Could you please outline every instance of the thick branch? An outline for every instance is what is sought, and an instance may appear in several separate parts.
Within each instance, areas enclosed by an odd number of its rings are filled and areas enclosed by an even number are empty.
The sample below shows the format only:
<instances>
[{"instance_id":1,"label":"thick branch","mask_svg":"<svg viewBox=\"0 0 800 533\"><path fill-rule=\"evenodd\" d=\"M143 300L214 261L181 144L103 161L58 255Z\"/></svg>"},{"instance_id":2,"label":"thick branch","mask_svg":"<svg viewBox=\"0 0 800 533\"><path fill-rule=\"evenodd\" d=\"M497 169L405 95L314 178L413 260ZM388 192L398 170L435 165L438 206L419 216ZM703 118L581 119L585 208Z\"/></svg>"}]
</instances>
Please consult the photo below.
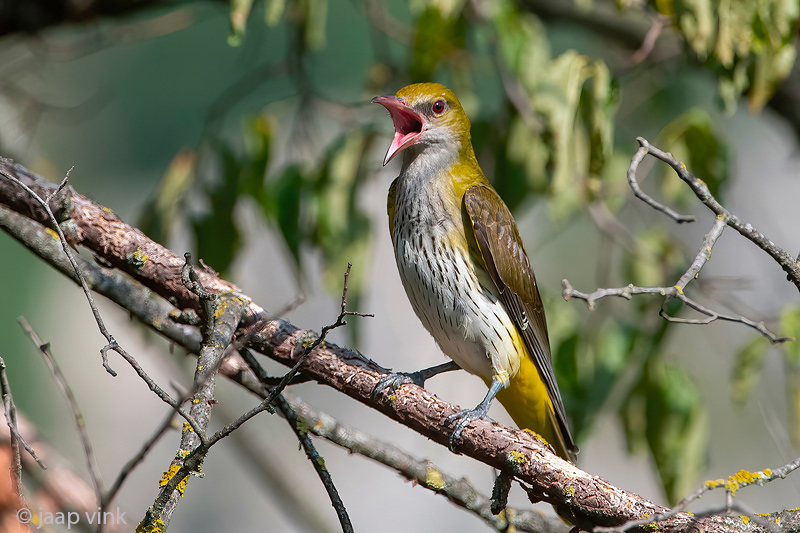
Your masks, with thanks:
<instances>
[{"instance_id":1,"label":"thick branch","mask_svg":"<svg viewBox=\"0 0 800 533\"><path fill-rule=\"evenodd\" d=\"M530 433L479 420L464 430L460 452L497 469L507 471L531 487L530 494L555 506L580 526L619 525L641 518L666 513L667 509L613 486L554 455L540 440ZM157 293L182 305L197 309L197 300L185 290L180 280L183 259L152 241L105 209L68 188L62 191L63 213L61 225L69 227L74 242L88 247L104 260L127 272ZM303 373L372 407L446 447L451 429L444 419L460 409L413 385L403 385L391 397L374 399L371 392L386 370L357 353L329 343L322 343L309 353L302 367ZM249 337L249 346L288 366L293 366L306 351L306 345L319 337L278 318L266 320L259 332ZM659 524L665 532L703 529L707 532L727 530L730 519L718 517L696 518L683 512ZM0 178L0 202L31 218L41 217L27 195L16 195L11 181ZM239 360L229 357L219 371L255 391L264 391L261 385ZM0 159L0 169L28 182L28 186L40 188L45 198L55 186L6 160ZM211 273L200 271L199 276L204 286L224 293L236 287ZM250 303L247 315L260 315L264 310ZM122 300L121 305L135 307L139 304ZM141 297L142 292L129 291L131 298ZM176 329L164 329L161 333L170 336ZM139 249L145 256L129 257ZM37 243L26 243L30 247L36 247Z\"/></svg>"}]
</instances>

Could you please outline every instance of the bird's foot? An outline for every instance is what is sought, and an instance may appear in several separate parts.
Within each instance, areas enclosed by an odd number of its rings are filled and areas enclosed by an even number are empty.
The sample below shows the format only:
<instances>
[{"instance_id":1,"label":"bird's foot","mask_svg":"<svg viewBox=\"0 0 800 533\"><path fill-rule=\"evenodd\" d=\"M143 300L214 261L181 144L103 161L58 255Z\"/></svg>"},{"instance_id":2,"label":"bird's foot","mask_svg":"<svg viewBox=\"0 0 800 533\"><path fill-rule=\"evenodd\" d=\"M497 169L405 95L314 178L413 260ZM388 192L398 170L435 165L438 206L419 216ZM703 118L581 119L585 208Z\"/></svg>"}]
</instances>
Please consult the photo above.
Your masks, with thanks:
<instances>
[{"instance_id":1,"label":"bird's foot","mask_svg":"<svg viewBox=\"0 0 800 533\"><path fill-rule=\"evenodd\" d=\"M480 404L476 408L463 410L447 417L445 421L447 424L454 423L454 428L449 440L449 447L451 451L456 452L456 446L461 436L463 430L470 425L474 420L485 419L492 423L496 422L488 416L488 405Z\"/></svg>"},{"instance_id":2,"label":"bird's foot","mask_svg":"<svg viewBox=\"0 0 800 533\"><path fill-rule=\"evenodd\" d=\"M377 398L386 390L393 392L403 384L412 383L424 388L425 377L422 372L413 372L409 373L405 372L398 372L388 374L379 380L379 381L371 393L372 398Z\"/></svg>"}]
</instances>

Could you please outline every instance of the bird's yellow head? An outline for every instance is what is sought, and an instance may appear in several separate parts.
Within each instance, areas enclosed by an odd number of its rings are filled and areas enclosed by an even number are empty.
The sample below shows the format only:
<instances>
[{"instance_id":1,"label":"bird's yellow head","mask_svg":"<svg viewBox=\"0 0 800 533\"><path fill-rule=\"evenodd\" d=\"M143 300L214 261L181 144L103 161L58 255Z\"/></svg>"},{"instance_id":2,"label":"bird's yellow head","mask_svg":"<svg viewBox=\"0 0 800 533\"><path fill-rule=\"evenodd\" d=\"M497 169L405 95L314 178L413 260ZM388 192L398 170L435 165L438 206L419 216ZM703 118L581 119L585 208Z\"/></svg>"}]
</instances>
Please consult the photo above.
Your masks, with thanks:
<instances>
[{"instance_id":1,"label":"bird's yellow head","mask_svg":"<svg viewBox=\"0 0 800 533\"><path fill-rule=\"evenodd\" d=\"M446 149L455 148L455 153L459 153L463 150L472 150L470 138L470 123L459 101L452 91L439 83L419 83L404 87L393 96L380 96L373 98L371 102L383 105L389 112L394 123L395 130L394 139L388 150L383 163L385 165L398 153L412 146L417 147L421 150L429 146L440 146Z\"/></svg>"}]
</instances>

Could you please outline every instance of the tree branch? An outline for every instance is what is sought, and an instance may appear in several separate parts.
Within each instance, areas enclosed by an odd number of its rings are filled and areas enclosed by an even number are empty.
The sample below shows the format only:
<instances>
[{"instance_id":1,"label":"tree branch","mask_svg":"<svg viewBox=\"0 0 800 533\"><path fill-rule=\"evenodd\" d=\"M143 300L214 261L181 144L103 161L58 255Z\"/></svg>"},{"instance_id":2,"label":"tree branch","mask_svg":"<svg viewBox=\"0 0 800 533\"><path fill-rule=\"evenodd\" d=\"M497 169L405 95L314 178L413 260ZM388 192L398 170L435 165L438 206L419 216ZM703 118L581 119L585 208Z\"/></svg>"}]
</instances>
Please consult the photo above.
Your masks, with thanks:
<instances>
[{"instance_id":1,"label":"tree branch","mask_svg":"<svg viewBox=\"0 0 800 533\"><path fill-rule=\"evenodd\" d=\"M554 455L544 443L531 433L480 420L473 423L464 432L460 452L501 471L506 471L529 486L529 496L553 504L558 511L583 528L620 525L630 521L665 513L667 509L613 486ZM269 318L247 342L248 346L288 366L293 366L308 352L305 360L299 368L306 375L382 412L443 446L447 446L451 429L445 419L461 409L412 384L402 385L389 399L373 398L372 391L385 372L383 368L353 351L325 342L308 351L309 344L319 337L278 318ZM199 310L199 302L180 282L182 260L122 221L112 213L66 187L57 197L63 206L61 224L67 227L73 243L86 246L107 262L126 272L161 296L187 308ZM680 512L660 524L661 531L668 532L696 529L712 532L727 530L730 517L715 516L699 518ZM15 194L13 181L0 179L0 202L33 219L42 216L28 195ZM220 368L220 372L255 392L262 393L263 387L240 358L228 357ZM46 193L57 188L21 167L0 158L0 171L16 175ZM199 271L198 276L205 287L218 291L231 291L236 287L207 271ZM264 310L253 303L248 303L247 315L263 316ZM159 331L166 336L181 330L168 328ZM140 308L140 304L121 301L121 305ZM129 291L130 297L141 297L145 292ZM28 242L29 247L38 247L37 242ZM137 259L130 256L137 251L141 251Z\"/></svg>"}]
</instances>

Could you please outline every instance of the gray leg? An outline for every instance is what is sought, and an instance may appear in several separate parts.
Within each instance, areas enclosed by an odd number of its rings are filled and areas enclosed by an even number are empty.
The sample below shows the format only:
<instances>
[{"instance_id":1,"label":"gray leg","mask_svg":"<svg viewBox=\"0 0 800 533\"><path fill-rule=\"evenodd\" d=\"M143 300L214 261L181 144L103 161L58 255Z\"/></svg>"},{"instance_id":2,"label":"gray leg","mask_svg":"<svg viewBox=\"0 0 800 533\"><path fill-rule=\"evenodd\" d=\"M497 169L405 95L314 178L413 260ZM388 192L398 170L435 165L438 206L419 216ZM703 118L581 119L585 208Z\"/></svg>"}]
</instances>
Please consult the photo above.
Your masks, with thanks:
<instances>
[{"instance_id":1,"label":"gray leg","mask_svg":"<svg viewBox=\"0 0 800 533\"><path fill-rule=\"evenodd\" d=\"M463 430L472 422L479 419L487 417L487 414L492 401L503 386L499 379L494 378L487 394L483 400L473 409L464 410L447 417L446 422L448 423L455 422L454 429L449 441L449 446L452 451L455 451L455 446Z\"/></svg>"},{"instance_id":2,"label":"gray leg","mask_svg":"<svg viewBox=\"0 0 800 533\"><path fill-rule=\"evenodd\" d=\"M411 373L399 372L386 375L380 380L372 392L372 396L375 397L388 389L393 391L401 385L408 383L413 383L424 388L424 383L430 378L441 373L461 369L453 360L445 363Z\"/></svg>"}]
</instances>

